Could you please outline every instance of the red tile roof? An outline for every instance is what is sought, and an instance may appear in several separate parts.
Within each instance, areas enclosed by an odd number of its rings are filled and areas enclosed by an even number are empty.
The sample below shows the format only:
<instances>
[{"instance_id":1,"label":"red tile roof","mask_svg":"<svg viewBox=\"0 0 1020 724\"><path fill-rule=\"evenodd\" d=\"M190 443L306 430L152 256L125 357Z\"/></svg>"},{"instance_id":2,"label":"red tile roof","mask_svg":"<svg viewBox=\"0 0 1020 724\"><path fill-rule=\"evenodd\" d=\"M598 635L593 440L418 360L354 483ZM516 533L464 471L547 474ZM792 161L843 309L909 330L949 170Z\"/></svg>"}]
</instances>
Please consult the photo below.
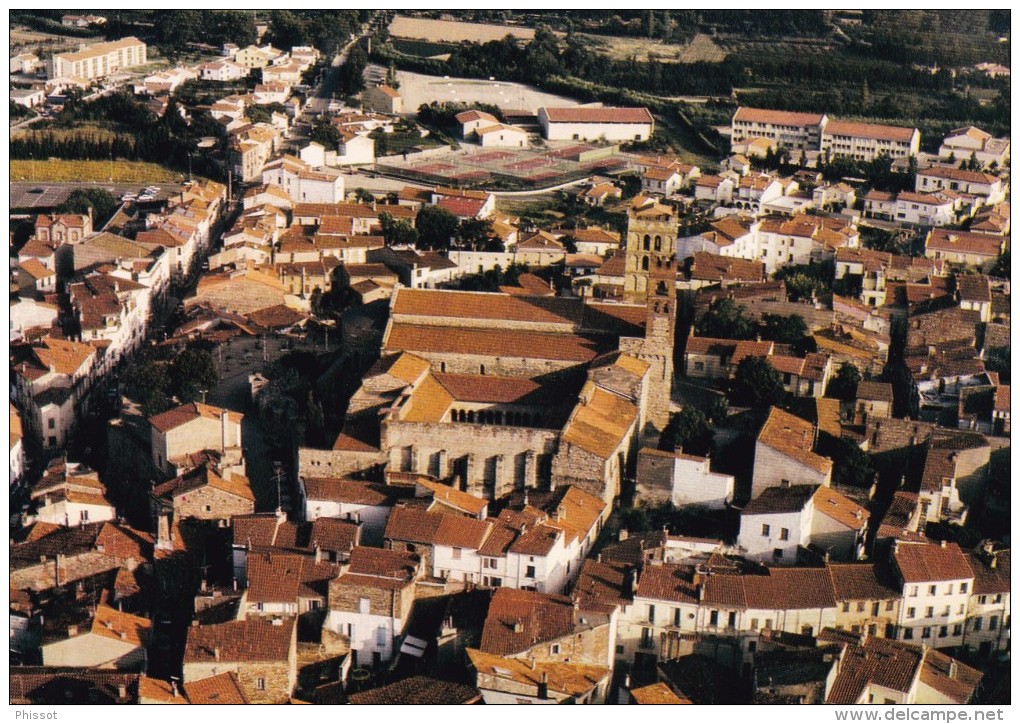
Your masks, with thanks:
<instances>
[{"instance_id":1,"label":"red tile roof","mask_svg":"<svg viewBox=\"0 0 1020 724\"><path fill-rule=\"evenodd\" d=\"M911 543L899 542L894 552L894 559L901 576L905 583L923 583L933 581L947 581L971 579L975 576L967 558L956 543Z\"/></svg>"},{"instance_id":2,"label":"red tile roof","mask_svg":"<svg viewBox=\"0 0 1020 724\"><path fill-rule=\"evenodd\" d=\"M851 136L872 139L902 142L909 142L917 131L915 128L911 128L887 125L862 123L847 121L830 120L822 132L826 135Z\"/></svg>"},{"instance_id":3,"label":"red tile roof","mask_svg":"<svg viewBox=\"0 0 1020 724\"><path fill-rule=\"evenodd\" d=\"M823 115L819 114L769 110L743 107L739 107L732 120L738 121L787 126L816 126L821 123Z\"/></svg>"},{"instance_id":4,"label":"red tile roof","mask_svg":"<svg viewBox=\"0 0 1020 724\"><path fill-rule=\"evenodd\" d=\"M499 587L494 593L483 629L480 650L486 653L501 655L511 655L525 652L535 644L560 638L574 633L574 607L571 599L561 596Z\"/></svg>"},{"instance_id":5,"label":"red tile roof","mask_svg":"<svg viewBox=\"0 0 1020 724\"><path fill-rule=\"evenodd\" d=\"M149 418L150 424L161 432L167 432L201 417L219 421L223 412L227 412L229 421L238 425L243 421L244 414L209 405L194 402L185 404Z\"/></svg>"},{"instance_id":6,"label":"red tile roof","mask_svg":"<svg viewBox=\"0 0 1020 724\"><path fill-rule=\"evenodd\" d=\"M813 452L815 429L812 424L773 406L766 422L758 436L758 443L763 444L788 456L803 465L811 468L820 473L828 473L832 468L832 461Z\"/></svg>"},{"instance_id":7,"label":"red tile roof","mask_svg":"<svg viewBox=\"0 0 1020 724\"><path fill-rule=\"evenodd\" d=\"M599 355L605 347L593 338L581 335L502 330L498 335L487 329L475 329L407 324L393 322L384 349L392 351L412 351L422 353L442 353L499 357L518 356L541 359L587 362Z\"/></svg>"},{"instance_id":8,"label":"red tile roof","mask_svg":"<svg viewBox=\"0 0 1020 724\"><path fill-rule=\"evenodd\" d=\"M627 108L619 107L587 108L583 107L551 108L544 108L548 119L552 123L614 123L637 124L651 124L655 121L647 108Z\"/></svg>"},{"instance_id":9,"label":"red tile roof","mask_svg":"<svg viewBox=\"0 0 1020 724\"><path fill-rule=\"evenodd\" d=\"M266 619L254 619L202 626L189 626L184 654L184 663L212 663L218 661L226 663L243 662L280 662L289 660L292 638L296 625L296 619L285 619L278 624Z\"/></svg>"}]
</instances>

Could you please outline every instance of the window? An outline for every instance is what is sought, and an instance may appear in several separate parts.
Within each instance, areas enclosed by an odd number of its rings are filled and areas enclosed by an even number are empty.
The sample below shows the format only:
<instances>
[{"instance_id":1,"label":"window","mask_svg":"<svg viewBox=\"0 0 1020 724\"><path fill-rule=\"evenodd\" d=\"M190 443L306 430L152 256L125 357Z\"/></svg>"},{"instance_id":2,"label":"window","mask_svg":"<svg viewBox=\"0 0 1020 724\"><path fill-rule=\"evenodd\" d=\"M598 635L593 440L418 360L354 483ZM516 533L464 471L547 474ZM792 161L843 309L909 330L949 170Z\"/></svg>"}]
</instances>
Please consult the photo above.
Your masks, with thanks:
<instances>
[{"instance_id":1,"label":"window","mask_svg":"<svg viewBox=\"0 0 1020 724\"><path fill-rule=\"evenodd\" d=\"M932 633L932 631L931 627L923 627L922 632L922 638L926 639L931 637Z\"/></svg>"},{"instance_id":2,"label":"window","mask_svg":"<svg viewBox=\"0 0 1020 724\"><path fill-rule=\"evenodd\" d=\"M866 603L864 601L860 601L857 605L857 611L860 612L864 612L866 607Z\"/></svg>"},{"instance_id":3,"label":"window","mask_svg":"<svg viewBox=\"0 0 1020 724\"><path fill-rule=\"evenodd\" d=\"M948 605L944 608L942 616L943 615L945 617L950 615L951 611L951 607Z\"/></svg>"},{"instance_id":4,"label":"window","mask_svg":"<svg viewBox=\"0 0 1020 724\"><path fill-rule=\"evenodd\" d=\"M961 636L963 632L963 628L962 624L955 624L953 630L953 636Z\"/></svg>"},{"instance_id":5,"label":"window","mask_svg":"<svg viewBox=\"0 0 1020 724\"><path fill-rule=\"evenodd\" d=\"M916 617L916 609L913 607L909 607L907 610L907 616L905 616L909 619L912 619Z\"/></svg>"},{"instance_id":6,"label":"window","mask_svg":"<svg viewBox=\"0 0 1020 724\"><path fill-rule=\"evenodd\" d=\"M937 587L934 585L930 585L928 591L929 595L933 595L931 596L937 595Z\"/></svg>"},{"instance_id":7,"label":"window","mask_svg":"<svg viewBox=\"0 0 1020 724\"><path fill-rule=\"evenodd\" d=\"M813 627L809 625L804 625L801 629L801 635L809 637L813 635Z\"/></svg>"},{"instance_id":8,"label":"window","mask_svg":"<svg viewBox=\"0 0 1020 724\"><path fill-rule=\"evenodd\" d=\"M979 597L979 604L984 606L987 602L987 596L983 595Z\"/></svg>"},{"instance_id":9,"label":"window","mask_svg":"<svg viewBox=\"0 0 1020 724\"><path fill-rule=\"evenodd\" d=\"M709 626L717 627L718 625L719 612L716 609L710 612Z\"/></svg>"},{"instance_id":10,"label":"window","mask_svg":"<svg viewBox=\"0 0 1020 724\"><path fill-rule=\"evenodd\" d=\"M655 605L648 605L647 610L647 620L654 625L655 621Z\"/></svg>"},{"instance_id":11,"label":"window","mask_svg":"<svg viewBox=\"0 0 1020 724\"><path fill-rule=\"evenodd\" d=\"M953 584L949 583L947 589L947 595L952 595L953 591Z\"/></svg>"},{"instance_id":12,"label":"window","mask_svg":"<svg viewBox=\"0 0 1020 724\"><path fill-rule=\"evenodd\" d=\"M452 554L451 556L452 560L461 560L462 554L462 549L456 547L452 549Z\"/></svg>"},{"instance_id":13,"label":"window","mask_svg":"<svg viewBox=\"0 0 1020 724\"><path fill-rule=\"evenodd\" d=\"M773 550L773 557L778 559L783 558L783 550L779 548L777 548Z\"/></svg>"},{"instance_id":14,"label":"window","mask_svg":"<svg viewBox=\"0 0 1020 724\"><path fill-rule=\"evenodd\" d=\"M648 648L652 646L652 630L648 627L643 627L641 633L640 646L643 648Z\"/></svg>"},{"instance_id":15,"label":"window","mask_svg":"<svg viewBox=\"0 0 1020 724\"><path fill-rule=\"evenodd\" d=\"M696 371L703 371L704 369L704 363L702 362L695 362L694 367Z\"/></svg>"},{"instance_id":16,"label":"window","mask_svg":"<svg viewBox=\"0 0 1020 724\"><path fill-rule=\"evenodd\" d=\"M993 603L998 604L1002 602L1002 594L996 594L993 600Z\"/></svg>"},{"instance_id":17,"label":"window","mask_svg":"<svg viewBox=\"0 0 1020 724\"><path fill-rule=\"evenodd\" d=\"M930 607L926 607L926 613L925 611L926 618L930 618L934 617L934 608L929 606Z\"/></svg>"},{"instance_id":18,"label":"window","mask_svg":"<svg viewBox=\"0 0 1020 724\"><path fill-rule=\"evenodd\" d=\"M51 430L55 429L55 419L51 418L47 420L47 428Z\"/></svg>"},{"instance_id":19,"label":"window","mask_svg":"<svg viewBox=\"0 0 1020 724\"><path fill-rule=\"evenodd\" d=\"M673 625L676 627L680 627L682 624L682 610L679 608L673 608Z\"/></svg>"},{"instance_id":20,"label":"window","mask_svg":"<svg viewBox=\"0 0 1020 724\"><path fill-rule=\"evenodd\" d=\"M617 645L616 648L616 653L619 654L623 654L626 648L622 645Z\"/></svg>"},{"instance_id":21,"label":"window","mask_svg":"<svg viewBox=\"0 0 1020 724\"><path fill-rule=\"evenodd\" d=\"M968 591L968 582L964 582L960 584L960 593L967 593Z\"/></svg>"},{"instance_id":22,"label":"window","mask_svg":"<svg viewBox=\"0 0 1020 724\"><path fill-rule=\"evenodd\" d=\"M497 568L497 559L493 558L484 558L484 567L489 569L493 569Z\"/></svg>"},{"instance_id":23,"label":"window","mask_svg":"<svg viewBox=\"0 0 1020 724\"><path fill-rule=\"evenodd\" d=\"M903 636L904 640L913 640L913 628L907 627L903 629Z\"/></svg>"},{"instance_id":24,"label":"window","mask_svg":"<svg viewBox=\"0 0 1020 724\"><path fill-rule=\"evenodd\" d=\"M766 630L771 630L772 628L772 623L773 623L772 619L766 619L765 626Z\"/></svg>"},{"instance_id":25,"label":"window","mask_svg":"<svg viewBox=\"0 0 1020 724\"><path fill-rule=\"evenodd\" d=\"M558 655L560 652L560 644L552 644L550 647L550 655Z\"/></svg>"},{"instance_id":26,"label":"window","mask_svg":"<svg viewBox=\"0 0 1020 724\"><path fill-rule=\"evenodd\" d=\"M886 602L885 609L887 611L892 611L894 608L894 600L890 600Z\"/></svg>"},{"instance_id":27,"label":"window","mask_svg":"<svg viewBox=\"0 0 1020 724\"><path fill-rule=\"evenodd\" d=\"M767 538L770 534L770 526L767 524L763 524L762 527L762 536Z\"/></svg>"},{"instance_id":28,"label":"window","mask_svg":"<svg viewBox=\"0 0 1020 724\"><path fill-rule=\"evenodd\" d=\"M526 567L525 578L536 578L536 566L530 565Z\"/></svg>"},{"instance_id":29,"label":"window","mask_svg":"<svg viewBox=\"0 0 1020 724\"><path fill-rule=\"evenodd\" d=\"M915 598L918 594L918 586L912 586L910 596Z\"/></svg>"},{"instance_id":30,"label":"window","mask_svg":"<svg viewBox=\"0 0 1020 724\"><path fill-rule=\"evenodd\" d=\"M973 628L974 632L979 632L982 630L983 622L983 617L978 617L974 619Z\"/></svg>"},{"instance_id":31,"label":"window","mask_svg":"<svg viewBox=\"0 0 1020 724\"><path fill-rule=\"evenodd\" d=\"M737 620L736 618L737 616L736 612L729 612L728 617L728 627L732 629L736 627Z\"/></svg>"},{"instance_id":32,"label":"window","mask_svg":"<svg viewBox=\"0 0 1020 724\"><path fill-rule=\"evenodd\" d=\"M848 602L844 602L842 606L842 609L844 613L848 613L850 609L850 603Z\"/></svg>"},{"instance_id":33,"label":"window","mask_svg":"<svg viewBox=\"0 0 1020 724\"><path fill-rule=\"evenodd\" d=\"M989 631L998 631L999 616L991 616L989 620Z\"/></svg>"},{"instance_id":34,"label":"window","mask_svg":"<svg viewBox=\"0 0 1020 724\"><path fill-rule=\"evenodd\" d=\"M266 687L265 678L257 678L256 683L256 689L260 691L265 691Z\"/></svg>"},{"instance_id":35,"label":"window","mask_svg":"<svg viewBox=\"0 0 1020 724\"><path fill-rule=\"evenodd\" d=\"M318 600L309 600L309 610L315 611L320 609L321 602Z\"/></svg>"},{"instance_id":36,"label":"window","mask_svg":"<svg viewBox=\"0 0 1020 724\"><path fill-rule=\"evenodd\" d=\"M205 512L211 512L212 510L212 506L210 505L205 505L204 510L205 508Z\"/></svg>"},{"instance_id":37,"label":"window","mask_svg":"<svg viewBox=\"0 0 1020 724\"><path fill-rule=\"evenodd\" d=\"M499 577L491 577L490 582L492 587L502 587L502 579Z\"/></svg>"},{"instance_id":38,"label":"window","mask_svg":"<svg viewBox=\"0 0 1020 724\"><path fill-rule=\"evenodd\" d=\"M780 540L785 541L789 540L789 529L785 528L781 528L780 536Z\"/></svg>"},{"instance_id":39,"label":"window","mask_svg":"<svg viewBox=\"0 0 1020 724\"><path fill-rule=\"evenodd\" d=\"M359 603L359 613L366 614L370 613L370 599L366 598L360 598Z\"/></svg>"},{"instance_id":40,"label":"window","mask_svg":"<svg viewBox=\"0 0 1020 724\"><path fill-rule=\"evenodd\" d=\"M942 627L941 625L939 632L939 636L940 638L944 638L948 636L948 626L943 625Z\"/></svg>"},{"instance_id":41,"label":"window","mask_svg":"<svg viewBox=\"0 0 1020 724\"><path fill-rule=\"evenodd\" d=\"M387 632L385 627L379 626L376 630L376 638L375 636L377 646L385 646L386 642L386 636Z\"/></svg>"},{"instance_id":42,"label":"window","mask_svg":"<svg viewBox=\"0 0 1020 724\"><path fill-rule=\"evenodd\" d=\"M80 519L83 523L84 522L88 521L88 512L87 510L83 510L81 511L80 512Z\"/></svg>"}]
</instances>

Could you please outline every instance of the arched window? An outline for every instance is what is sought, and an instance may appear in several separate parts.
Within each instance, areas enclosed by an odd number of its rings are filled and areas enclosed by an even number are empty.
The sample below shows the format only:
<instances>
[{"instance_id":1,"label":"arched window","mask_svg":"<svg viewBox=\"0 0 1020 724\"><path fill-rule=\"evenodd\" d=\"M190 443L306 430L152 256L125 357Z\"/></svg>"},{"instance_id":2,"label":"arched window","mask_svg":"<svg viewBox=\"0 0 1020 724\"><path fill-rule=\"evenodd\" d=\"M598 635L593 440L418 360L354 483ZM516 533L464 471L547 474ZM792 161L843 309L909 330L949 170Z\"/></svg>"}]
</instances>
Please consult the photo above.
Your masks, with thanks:
<instances>
[{"instance_id":1,"label":"arched window","mask_svg":"<svg viewBox=\"0 0 1020 724\"><path fill-rule=\"evenodd\" d=\"M663 265L663 262L661 258L657 257L656 261L656 265L657 269L661 269Z\"/></svg>"},{"instance_id":2,"label":"arched window","mask_svg":"<svg viewBox=\"0 0 1020 724\"><path fill-rule=\"evenodd\" d=\"M495 413L496 419L496 424L498 425L502 425L503 423L503 414L500 410Z\"/></svg>"},{"instance_id":3,"label":"arched window","mask_svg":"<svg viewBox=\"0 0 1020 724\"><path fill-rule=\"evenodd\" d=\"M472 423L476 422L475 421L475 415L474 411L468 411L467 416L467 422Z\"/></svg>"},{"instance_id":4,"label":"arched window","mask_svg":"<svg viewBox=\"0 0 1020 724\"><path fill-rule=\"evenodd\" d=\"M661 241L661 236L656 235L654 242L654 250L657 251L661 251L662 242Z\"/></svg>"},{"instance_id":5,"label":"arched window","mask_svg":"<svg viewBox=\"0 0 1020 724\"><path fill-rule=\"evenodd\" d=\"M647 271L649 270L649 258L647 257L643 257L642 262L642 270Z\"/></svg>"},{"instance_id":6,"label":"arched window","mask_svg":"<svg viewBox=\"0 0 1020 724\"><path fill-rule=\"evenodd\" d=\"M666 284L664 281L659 281L656 290L656 294L663 296L667 294L668 292Z\"/></svg>"},{"instance_id":7,"label":"arched window","mask_svg":"<svg viewBox=\"0 0 1020 724\"><path fill-rule=\"evenodd\" d=\"M646 234L643 240L643 249L646 251L650 250L651 236Z\"/></svg>"}]
</instances>

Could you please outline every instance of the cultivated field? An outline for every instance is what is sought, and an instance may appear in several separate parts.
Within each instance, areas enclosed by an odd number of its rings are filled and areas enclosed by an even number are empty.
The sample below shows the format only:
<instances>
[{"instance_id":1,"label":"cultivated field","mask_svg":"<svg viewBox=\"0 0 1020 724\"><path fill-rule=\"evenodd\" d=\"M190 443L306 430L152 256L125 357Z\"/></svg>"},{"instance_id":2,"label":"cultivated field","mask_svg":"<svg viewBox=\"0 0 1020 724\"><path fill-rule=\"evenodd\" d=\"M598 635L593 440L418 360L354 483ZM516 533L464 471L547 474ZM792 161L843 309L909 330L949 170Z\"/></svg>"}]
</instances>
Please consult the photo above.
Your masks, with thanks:
<instances>
[{"instance_id":1,"label":"cultivated field","mask_svg":"<svg viewBox=\"0 0 1020 724\"><path fill-rule=\"evenodd\" d=\"M431 76L407 71L398 71L397 75L405 112L415 112L420 105L433 102L484 103L494 105L506 110L527 110L534 113L540 106L576 106L580 104L576 100L540 91L530 86L511 82ZM384 74L386 70L376 66L369 66L368 73ZM601 104L587 104L595 107Z\"/></svg>"},{"instance_id":2,"label":"cultivated field","mask_svg":"<svg viewBox=\"0 0 1020 724\"><path fill-rule=\"evenodd\" d=\"M69 182L85 180L107 181L111 175L111 161L60 160L10 160L10 180ZM142 162L116 161L112 165L112 176L114 182L144 182L175 181L181 179L181 174L154 164Z\"/></svg>"},{"instance_id":3,"label":"cultivated field","mask_svg":"<svg viewBox=\"0 0 1020 724\"><path fill-rule=\"evenodd\" d=\"M593 35L583 35L597 52L616 60L628 60L633 57L642 62L654 57L662 62L690 63L699 62L719 63L725 59L726 53L709 35L698 34L688 43L681 45L664 43L643 38L633 37Z\"/></svg>"},{"instance_id":4,"label":"cultivated field","mask_svg":"<svg viewBox=\"0 0 1020 724\"><path fill-rule=\"evenodd\" d=\"M437 42L457 43L467 41L483 43L504 38L508 34L526 41L531 40L535 33L534 29L515 26L471 23L396 16L389 26L389 32L392 37L423 40Z\"/></svg>"}]
</instances>

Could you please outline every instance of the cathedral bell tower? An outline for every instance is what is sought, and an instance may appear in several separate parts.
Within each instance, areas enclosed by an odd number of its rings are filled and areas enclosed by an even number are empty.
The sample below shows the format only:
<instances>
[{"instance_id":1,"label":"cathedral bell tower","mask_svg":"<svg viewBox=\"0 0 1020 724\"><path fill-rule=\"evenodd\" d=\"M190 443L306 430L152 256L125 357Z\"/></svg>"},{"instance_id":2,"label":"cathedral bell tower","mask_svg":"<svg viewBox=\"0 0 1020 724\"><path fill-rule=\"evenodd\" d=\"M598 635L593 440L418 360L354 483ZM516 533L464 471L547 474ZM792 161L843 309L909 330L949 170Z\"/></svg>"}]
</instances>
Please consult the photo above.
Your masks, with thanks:
<instances>
[{"instance_id":1,"label":"cathedral bell tower","mask_svg":"<svg viewBox=\"0 0 1020 724\"><path fill-rule=\"evenodd\" d=\"M668 423L673 377L673 347L676 316L676 245L678 218L670 207L656 204L650 208L630 211L628 215L624 293L625 302L646 305L645 337L637 339L627 352L650 364L645 435L651 436L660 433Z\"/></svg>"}]
</instances>

